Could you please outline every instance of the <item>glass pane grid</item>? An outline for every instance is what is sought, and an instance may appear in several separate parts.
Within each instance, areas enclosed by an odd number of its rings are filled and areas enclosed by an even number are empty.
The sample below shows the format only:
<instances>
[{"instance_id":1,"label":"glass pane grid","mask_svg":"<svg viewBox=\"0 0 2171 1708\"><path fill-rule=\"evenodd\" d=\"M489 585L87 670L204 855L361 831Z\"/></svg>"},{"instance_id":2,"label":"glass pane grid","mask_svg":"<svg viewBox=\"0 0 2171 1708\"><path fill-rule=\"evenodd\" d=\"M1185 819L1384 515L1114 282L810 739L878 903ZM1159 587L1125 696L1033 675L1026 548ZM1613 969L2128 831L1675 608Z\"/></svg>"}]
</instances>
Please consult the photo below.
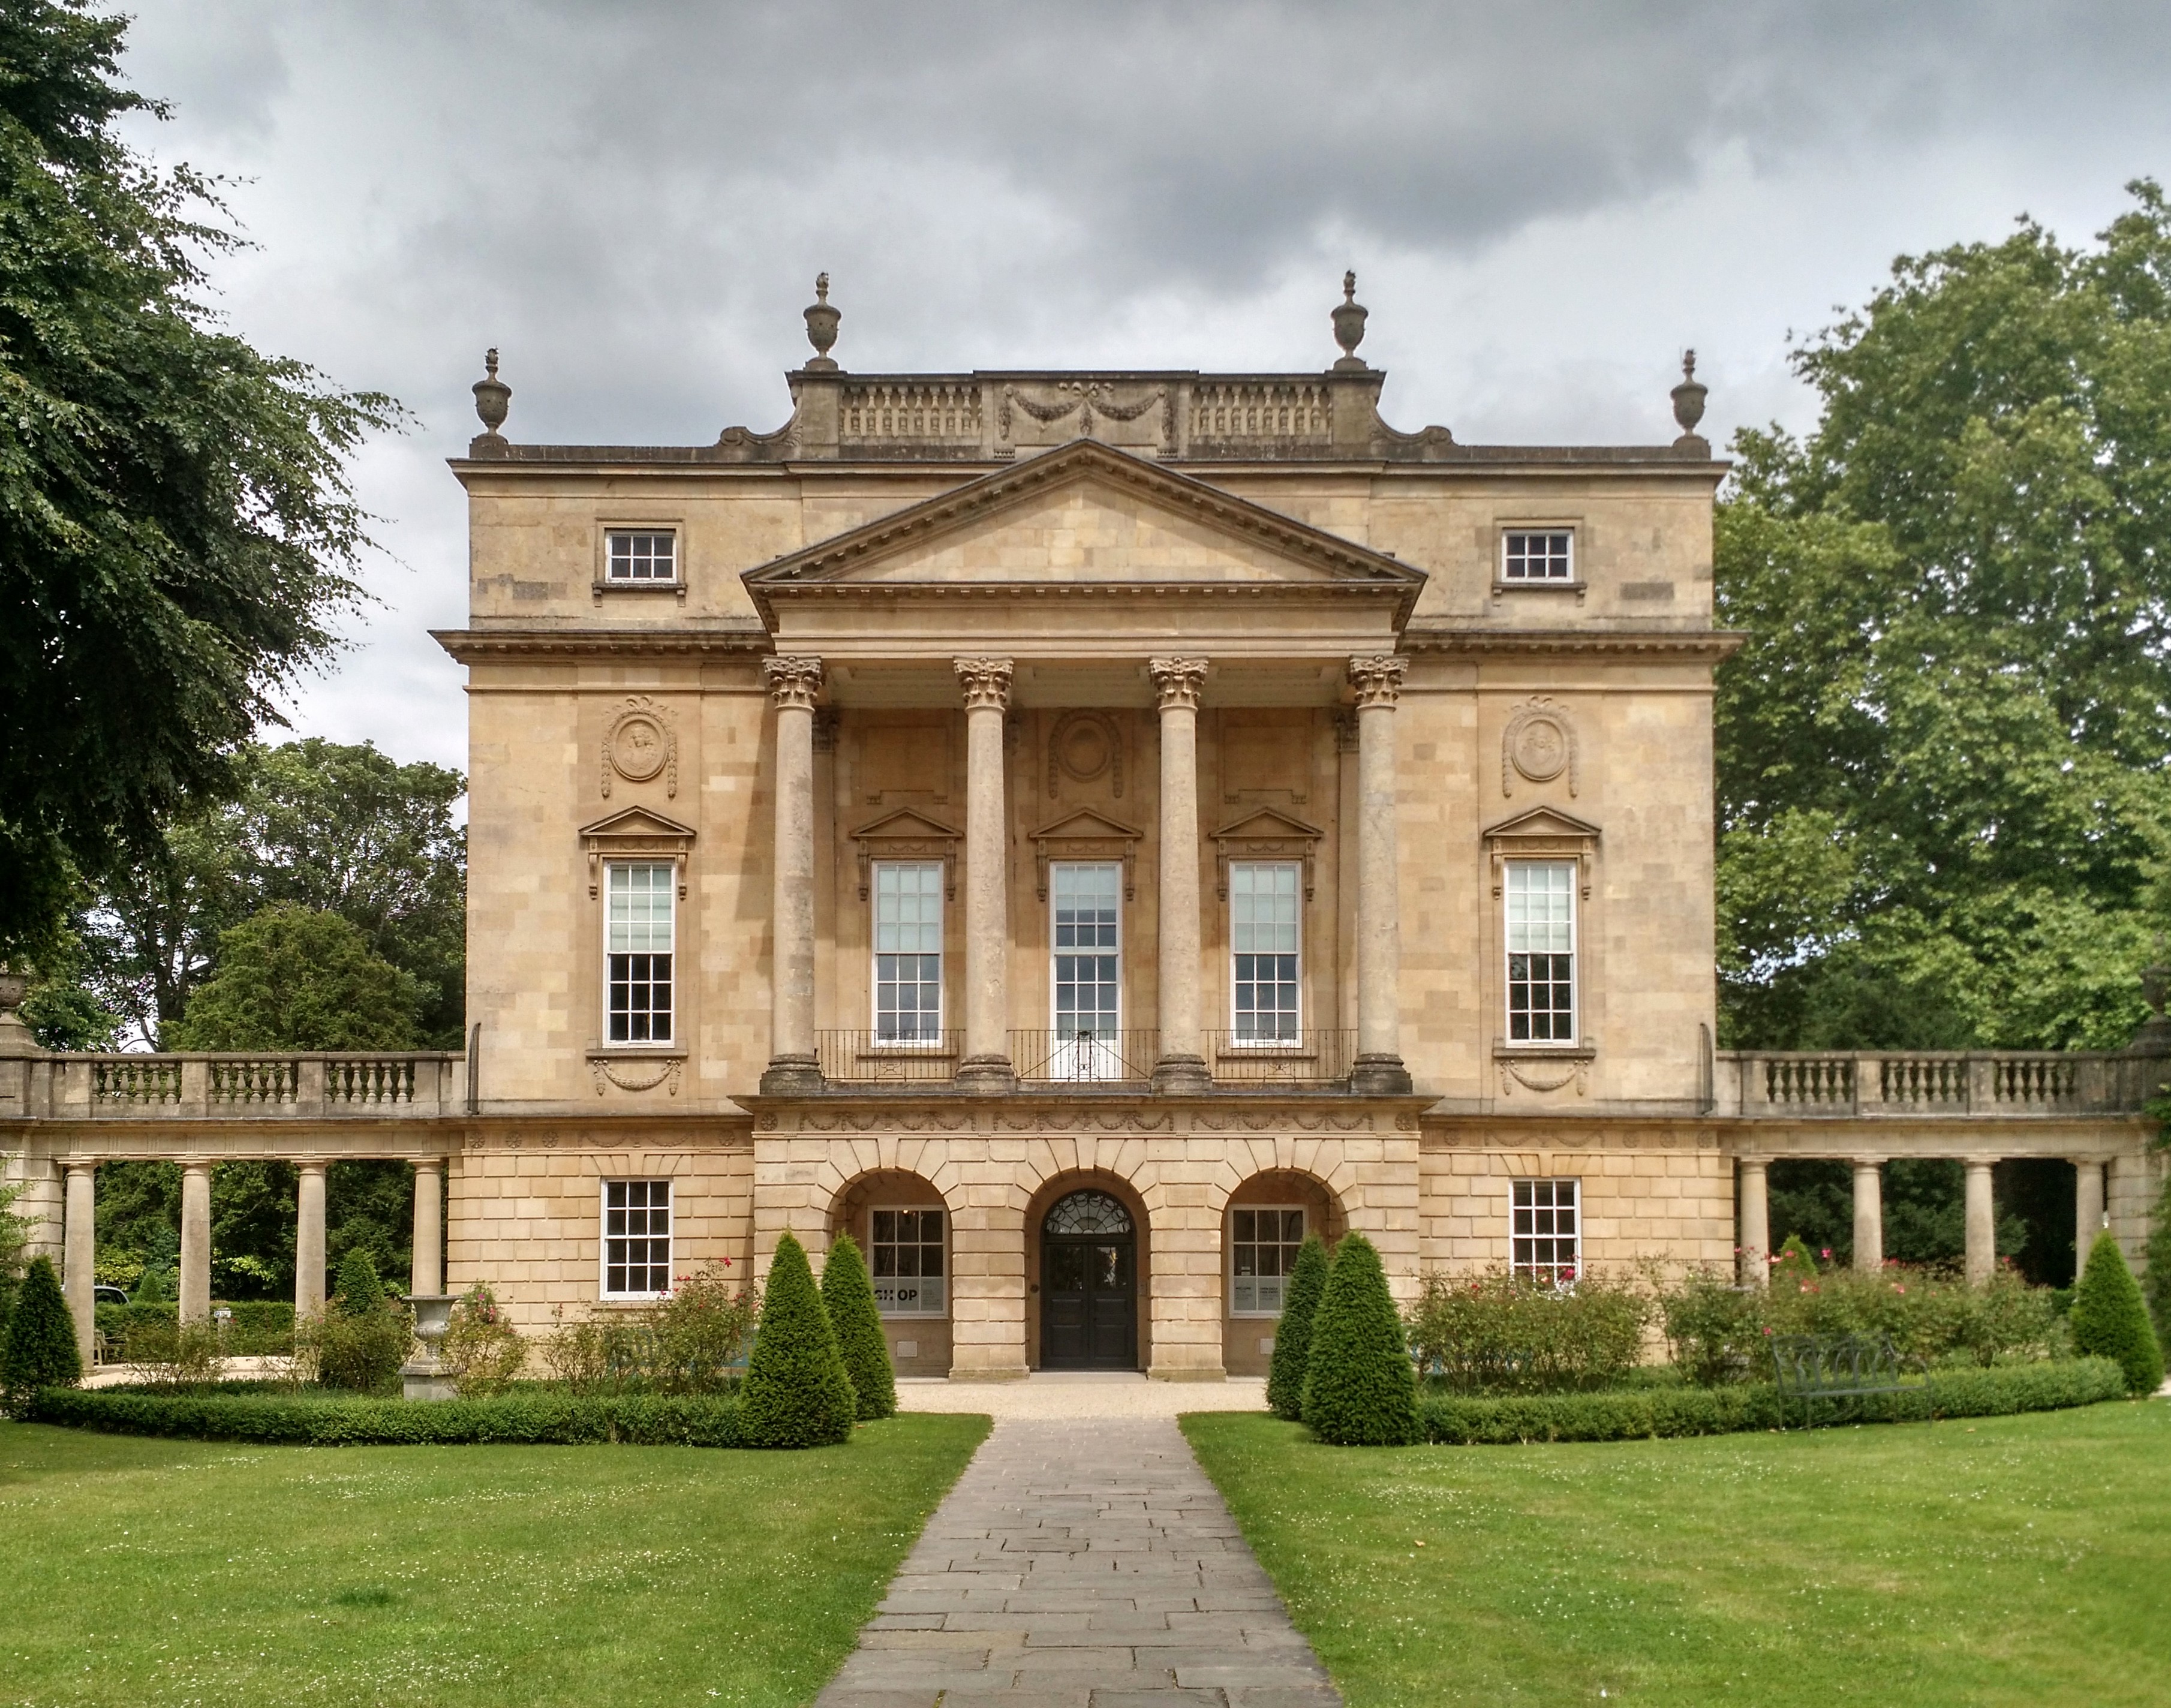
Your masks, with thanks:
<instances>
[{"instance_id":1,"label":"glass pane grid","mask_svg":"<svg viewBox=\"0 0 2171 1708\"><path fill-rule=\"evenodd\" d=\"M1305 1236L1305 1213L1300 1207L1241 1207L1230 1213L1230 1311L1235 1315L1278 1315L1284 1304L1286 1282Z\"/></svg>"},{"instance_id":2,"label":"glass pane grid","mask_svg":"<svg viewBox=\"0 0 2171 1708\"><path fill-rule=\"evenodd\" d=\"M1574 1038L1574 907L1578 867L1573 861L1509 861L1505 870L1509 1037L1514 1041L1572 1042Z\"/></svg>"},{"instance_id":3,"label":"glass pane grid","mask_svg":"<svg viewBox=\"0 0 2171 1708\"><path fill-rule=\"evenodd\" d=\"M1299 1037L1301 874L1295 862L1236 862L1230 868L1233 1029L1237 1042L1295 1042Z\"/></svg>"},{"instance_id":4,"label":"glass pane grid","mask_svg":"<svg viewBox=\"0 0 2171 1708\"><path fill-rule=\"evenodd\" d=\"M1504 579L1513 581L1567 581L1572 578L1572 531L1563 530L1520 531L1508 531L1504 537Z\"/></svg>"},{"instance_id":5,"label":"glass pane grid","mask_svg":"<svg viewBox=\"0 0 2171 1708\"><path fill-rule=\"evenodd\" d=\"M607 1014L608 1038L612 1042L670 1042L673 1036L675 867L660 864L613 864L607 868Z\"/></svg>"},{"instance_id":6,"label":"glass pane grid","mask_svg":"<svg viewBox=\"0 0 2171 1708\"><path fill-rule=\"evenodd\" d=\"M603 1293L607 1296L651 1296L666 1294L671 1291L671 1183L667 1180L604 1182Z\"/></svg>"},{"instance_id":7,"label":"glass pane grid","mask_svg":"<svg viewBox=\"0 0 2171 1708\"><path fill-rule=\"evenodd\" d=\"M877 1043L939 1043L941 1029L943 868L940 862L881 863L874 868L875 999Z\"/></svg>"},{"instance_id":8,"label":"glass pane grid","mask_svg":"<svg viewBox=\"0 0 2171 1708\"><path fill-rule=\"evenodd\" d=\"M675 579L675 536L670 532L613 532L608 535L608 579L617 581L670 581Z\"/></svg>"},{"instance_id":9,"label":"glass pane grid","mask_svg":"<svg viewBox=\"0 0 2171 1708\"><path fill-rule=\"evenodd\" d=\"M1579 1181L1573 1179L1514 1181L1511 1189L1511 1268L1515 1273L1527 1275L1550 1286L1572 1282L1580 1272L1579 1233Z\"/></svg>"},{"instance_id":10,"label":"glass pane grid","mask_svg":"<svg viewBox=\"0 0 2171 1708\"><path fill-rule=\"evenodd\" d=\"M871 1212L869 1248L873 1284L879 1312L885 1316L942 1315L946 1307L946 1211L937 1208L878 1208Z\"/></svg>"}]
</instances>

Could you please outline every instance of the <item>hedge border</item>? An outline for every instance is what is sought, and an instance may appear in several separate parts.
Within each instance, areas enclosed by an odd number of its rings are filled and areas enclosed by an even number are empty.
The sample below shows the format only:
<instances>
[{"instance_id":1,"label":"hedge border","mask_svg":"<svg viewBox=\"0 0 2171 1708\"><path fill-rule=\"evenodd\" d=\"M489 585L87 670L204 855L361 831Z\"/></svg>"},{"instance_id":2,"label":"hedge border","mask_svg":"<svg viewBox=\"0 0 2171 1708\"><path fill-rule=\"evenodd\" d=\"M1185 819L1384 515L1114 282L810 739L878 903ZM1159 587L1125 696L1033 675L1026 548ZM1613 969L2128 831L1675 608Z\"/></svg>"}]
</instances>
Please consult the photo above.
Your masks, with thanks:
<instances>
[{"instance_id":1,"label":"hedge border","mask_svg":"<svg viewBox=\"0 0 2171 1708\"><path fill-rule=\"evenodd\" d=\"M138 1387L97 1389L50 1388L39 1391L21 1420L110 1432L194 1439L315 1446L610 1443L735 1448L743 1446L737 1400L710 1396L512 1395L481 1399L418 1401L367 1396L154 1391Z\"/></svg>"},{"instance_id":2,"label":"hedge border","mask_svg":"<svg viewBox=\"0 0 2171 1708\"><path fill-rule=\"evenodd\" d=\"M1473 1445L1668 1438L1774 1429L1782 1427L1779 1397L1772 1383L1718 1388L1664 1388L1584 1394L1491 1398L1429 1396L1419 1402L1424 1440L1435 1444ZM2093 1357L2013 1366L1932 1371L1926 1383L1896 1393L1817 1404L1819 1426L2004 1415L2076 1407L2127 1397L2124 1374L2115 1361ZM1787 1425L1801 1427L1800 1415L1791 1400L1787 1405Z\"/></svg>"}]
</instances>

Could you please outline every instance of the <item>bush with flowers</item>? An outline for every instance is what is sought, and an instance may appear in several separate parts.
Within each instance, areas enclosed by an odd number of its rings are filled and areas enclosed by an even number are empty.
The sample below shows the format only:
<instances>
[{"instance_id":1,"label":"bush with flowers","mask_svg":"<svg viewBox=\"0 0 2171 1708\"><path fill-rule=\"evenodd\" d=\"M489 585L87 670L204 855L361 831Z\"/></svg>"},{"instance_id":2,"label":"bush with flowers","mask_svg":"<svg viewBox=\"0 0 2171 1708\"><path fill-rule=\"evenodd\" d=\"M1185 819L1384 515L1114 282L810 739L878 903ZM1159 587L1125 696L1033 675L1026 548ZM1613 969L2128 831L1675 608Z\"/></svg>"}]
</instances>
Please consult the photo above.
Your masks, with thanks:
<instances>
[{"instance_id":1,"label":"bush with flowers","mask_svg":"<svg viewBox=\"0 0 2171 1708\"><path fill-rule=\"evenodd\" d=\"M462 1398L501 1394L517 1376L525 1361L526 1344L486 1284L477 1283L454 1304L442 1345L441 1358Z\"/></svg>"},{"instance_id":2,"label":"bush with flowers","mask_svg":"<svg viewBox=\"0 0 2171 1708\"><path fill-rule=\"evenodd\" d=\"M1593 1272L1563 1272L1557 1284L1495 1269L1477 1276L1429 1274L1407 1324L1420 1372L1440 1390L1464 1394L1512 1394L1589 1390L1618 1384L1639 1361L1652 1309L1651 1298L1627 1281Z\"/></svg>"},{"instance_id":3,"label":"bush with flowers","mask_svg":"<svg viewBox=\"0 0 2171 1708\"><path fill-rule=\"evenodd\" d=\"M672 1293L663 1298L630 1310L616 1309L566 1320L560 1307L552 1313L558 1324L540 1345L541 1361L555 1379L577 1393L714 1395L735 1391L759 1312L760 1293L753 1283L734 1288L730 1278L731 1260L725 1259L675 1278Z\"/></svg>"}]
</instances>

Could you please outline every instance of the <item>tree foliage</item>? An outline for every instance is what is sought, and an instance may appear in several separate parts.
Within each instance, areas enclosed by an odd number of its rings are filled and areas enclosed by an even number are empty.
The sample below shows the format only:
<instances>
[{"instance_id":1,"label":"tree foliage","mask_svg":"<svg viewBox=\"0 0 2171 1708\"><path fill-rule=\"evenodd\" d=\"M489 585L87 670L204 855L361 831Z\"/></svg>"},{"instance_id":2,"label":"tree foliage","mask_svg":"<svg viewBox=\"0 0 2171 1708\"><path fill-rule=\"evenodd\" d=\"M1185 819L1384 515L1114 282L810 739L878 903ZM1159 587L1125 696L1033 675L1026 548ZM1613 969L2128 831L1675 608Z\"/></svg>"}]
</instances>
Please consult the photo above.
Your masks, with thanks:
<instances>
[{"instance_id":1,"label":"tree foliage","mask_svg":"<svg viewBox=\"0 0 2171 1708\"><path fill-rule=\"evenodd\" d=\"M1395 1307L1376 1250L1361 1234L1349 1233L1338 1242L1312 1326L1303 1401L1303 1420L1318 1439L1333 1445L1403 1445L1420 1439L1414 1372L1402 1320Z\"/></svg>"},{"instance_id":2,"label":"tree foliage","mask_svg":"<svg viewBox=\"0 0 2171 1708\"><path fill-rule=\"evenodd\" d=\"M169 815L232 789L232 756L260 722L275 720L274 692L333 645L329 620L358 597L351 574L367 537L346 478L346 460L367 432L394 425L398 407L380 394L344 392L300 362L265 356L220 327L206 301L203 260L238 246L207 181L185 168L161 172L123 144L115 121L166 110L118 81L126 20L90 13L85 0L21 0L0 10L0 953L48 942L70 901L76 871L97 875L153 850Z\"/></svg>"},{"instance_id":3,"label":"tree foliage","mask_svg":"<svg viewBox=\"0 0 2171 1708\"><path fill-rule=\"evenodd\" d=\"M1278 1416L1292 1422L1301 1420L1304 1386L1315 1314L1327 1278L1328 1261L1324 1242L1317 1234L1308 1234L1300 1247L1288 1281L1283 1309L1277 1323L1266 1395L1268 1405Z\"/></svg>"},{"instance_id":4,"label":"tree foliage","mask_svg":"<svg viewBox=\"0 0 2171 1708\"><path fill-rule=\"evenodd\" d=\"M869 1422L893 1415L897 1409L894 1375L865 1261L855 1241L845 1232L834 1240L821 1277L820 1293L855 1395L858 1419Z\"/></svg>"},{"instance_id":5,"label":"tree foliage","mask_svg":"<svg viewBox=\"0 0 2171 1708\"><path fill-rule=\"evenodd\" d=\"M1870 303L1795 351L1795 367L1823 399L1819 426L1798 443L1777 431L1738 436L1739 466L1716 522L1718 618L1753 638L1721 671L1718 707L1720 941L1726 1041L1749 1047L2119 1047L2143 1015L2136 977L2164 910L2158 886L2171 844L2171 210L2150 181L2091 249L2071 249L2027 220L2008 238L1902 259Z\"/></svg>"},{"instance_id":6,"label":"tree foliage","mask_svg":"<svg viewBox=\"0 0 2171 1708\"><path fill-rule=\"evenodd\" d=\"M802 1246L788 1230L780 1236L764 1288L760 1320L741 1393L742 1425L747 1445L763 1448L796 1448L840 1443L849 1439L855 1421L855 1397L836 1337Z\"/></svg>"},{"instance_id":7,"label":"tree foliage","mask_svg":"<svg viewBox=\"0 0 2171 1708\"><path fill-rule=\"evenodd\" d=\"M218 971L196 993L184 1018L163 1030L161 1042L174 1049L228 1051L287 1049L319 1051L405 1050L415 1045L415 981L372 951L362 931L339 915L277 902L221 936Z\"/></svg>"},{"instance_id":8,"label":"tree foliage","mask_svg":"<svg viewBox=\"0 0 2171 1708\"><path fill-rule=\"evenodd\" d=\"M75 1384L83 1373L73 1322L51 1259L41 1256L30 1262L8 1321L4 1347L0 1347L0 1393L17 1406L41 1387Z\"/></svg>"}]
</instances>

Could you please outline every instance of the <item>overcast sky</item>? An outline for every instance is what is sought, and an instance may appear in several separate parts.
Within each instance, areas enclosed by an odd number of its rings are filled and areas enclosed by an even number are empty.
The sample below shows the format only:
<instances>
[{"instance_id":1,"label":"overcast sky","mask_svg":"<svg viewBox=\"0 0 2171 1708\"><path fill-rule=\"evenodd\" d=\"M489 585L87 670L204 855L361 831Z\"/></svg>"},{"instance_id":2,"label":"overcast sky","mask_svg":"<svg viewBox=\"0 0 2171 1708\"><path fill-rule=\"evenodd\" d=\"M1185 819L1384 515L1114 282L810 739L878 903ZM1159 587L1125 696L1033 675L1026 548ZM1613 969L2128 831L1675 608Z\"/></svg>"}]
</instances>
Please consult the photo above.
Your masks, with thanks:
<instances>
[{"instance_id":1,"label":"overcast sky","mask_svg":"<svg viewBox=\"0 0 2171 1708\"><path fill-rule=\"evenodd\" d=\"M2024 210L2076 243L2108 222L2133 176L2171 177L2171 8L2158 4L1711 3L1337 4L725 4L158 0L139 6L126 72L174 115L130 133L159 158L229 176L232 211L257 248L214 270L233 327L259 346L401 399L418 425L364 453L356 474L384 549L367 573L378 603L346 620L351 649L292 697L293 728L464 767L463 676L423 632L464 619L464 501L443 463L476 431L469 391L487 345L501 348L514 439L689 444L784 420L814 272L828 269L844 319L837 358L860 371L1107 364L1234 369L1322 368L1335 354L1327 317L1348 266L1372 314L1363 354L1390 372L1383 413L1403 429L1440 421L1466 442L1660 442L1681 347L1697 349L1714 442L1745 421L1809 425L1811 405L1786 367L1788 343L1874 291L1895 253L2002 236Z\"/></svg>"}]
</instances>

